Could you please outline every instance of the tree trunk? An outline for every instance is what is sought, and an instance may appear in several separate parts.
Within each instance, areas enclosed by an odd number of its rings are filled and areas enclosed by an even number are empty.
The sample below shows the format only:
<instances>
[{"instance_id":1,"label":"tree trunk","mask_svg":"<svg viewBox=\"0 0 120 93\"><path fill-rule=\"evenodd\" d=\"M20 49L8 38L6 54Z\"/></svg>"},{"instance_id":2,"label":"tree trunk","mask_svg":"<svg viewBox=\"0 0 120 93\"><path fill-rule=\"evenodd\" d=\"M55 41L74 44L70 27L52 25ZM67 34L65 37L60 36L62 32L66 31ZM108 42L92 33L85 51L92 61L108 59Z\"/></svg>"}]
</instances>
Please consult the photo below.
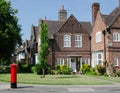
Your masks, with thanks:
<instances>
[{"instance_id":1,"label":"tree trunk","mask_svg":"<svg viewBox=\"0 0 120 93\"><path fill-rule=\"evenodd\" d=\"M45 78L45 69L43 67L42 71L43 75L43 78Z\"/></svg>"}]
</instances>

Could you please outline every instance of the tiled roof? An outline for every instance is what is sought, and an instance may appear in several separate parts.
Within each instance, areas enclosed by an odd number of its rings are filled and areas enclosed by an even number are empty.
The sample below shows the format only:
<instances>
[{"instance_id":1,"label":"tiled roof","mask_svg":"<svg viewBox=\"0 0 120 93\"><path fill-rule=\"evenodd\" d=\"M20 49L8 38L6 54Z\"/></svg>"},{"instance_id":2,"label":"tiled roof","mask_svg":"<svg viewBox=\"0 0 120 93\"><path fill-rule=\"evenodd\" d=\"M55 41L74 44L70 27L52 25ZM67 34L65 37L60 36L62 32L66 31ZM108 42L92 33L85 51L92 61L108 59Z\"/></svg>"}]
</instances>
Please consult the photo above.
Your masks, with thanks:
<instances>
[{"instance_id":1,"label":"tiled roof","mask_svg":"<svg viewBox=\"0 0 120 93\"><path fill-rule=\"evenodd\" d=\"M80 23L88 33L90 35L92 31L92 26L90 22L80 22Z\"/></svg>"},{"instance_id":2,"label":"tiled roof","mask_svg":"<svg viewBox=\"0 0 120 93\"><path fill-rule=\"evenodd\" d=\"M102 14L103 19L106 25L107 26L111 26L115 20L120 14L120 7L116 7L109 15L104 15Z\"/></svg>"},{"instance_id":3,"label":"tiled roof","mask_svg":"<svg viewBox=\"0 0 120 93\"><path fill-rule=\"evenodd\" d=\"M61 27L65 22L66 21L58 21L48 20L44 20L44 21L48 26L48 31L49 39L53 39L53 34L55 34Z\"/></svg>"},{"instance_id":4,"label":"tiled roof","mask_svg":"<svg viewBox=\"0 0 120 93\"><path fill-rule=\"evenodd\" d=\"M54 39L54 36L53 35L58 32L61 27L63 26L66 21L62 21L56 20L57 21L53 20L43 20L43 23L44 21L46 23L48 27L48 31L49 39ZM92 26L90 22L80 22L80 23L89 34L90 34L92 30ZM34 35L33 35L35 39L38 38L39 32L39 28L35 26L33 26L33 29ZM41 21L42 21L42 20L39 20Z\"/></svg>"}]
</instances>

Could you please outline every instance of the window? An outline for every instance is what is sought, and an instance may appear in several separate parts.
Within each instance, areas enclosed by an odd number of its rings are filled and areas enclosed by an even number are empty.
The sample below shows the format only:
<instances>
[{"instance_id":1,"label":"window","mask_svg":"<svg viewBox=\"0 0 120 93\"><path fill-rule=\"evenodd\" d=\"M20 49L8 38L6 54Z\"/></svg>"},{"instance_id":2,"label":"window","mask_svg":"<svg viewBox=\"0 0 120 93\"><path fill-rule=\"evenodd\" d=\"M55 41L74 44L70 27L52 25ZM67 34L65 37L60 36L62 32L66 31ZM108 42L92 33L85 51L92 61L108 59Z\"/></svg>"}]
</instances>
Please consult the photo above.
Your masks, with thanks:
<instances>
[{"instance_id":1,"label":"window","mask_svg":"<svg viewBox=\"0 0 120 93\"><path fill-rule=\"evenodd\" d=\"M101 55L103 55L102 52L100 52L96 53L98 52L92 54L92 66L96 67L94 66L98 65L102 65L103 56Z\"/></svg>"},{"instance_id":2,"label":"window","mask_svg":"<svg viewBox=\"0 0 120 93\"><path fill-rule=\"evenodd\" d=\"M86 64L90 65L90 63L89 58L82 58L82 64Z\"/></svg>"},{"instance_id":3,"label":"window","mask_svg":"<svg viewBox=\"0 0 120 93\"><path fill-rule=\"evenodd\" d=\"M119 58L114 58L114 66L119 66L118 59Z\"/></svg>"},{"instance_id":4,"label":"window","mask_svg":"<svg viewBox=\"0 0 120 93\"><path fill-rule=\"evenodd\" d=\"M57 65L64 65L64 58L57 58Z\"/></svg>"},{"instance_id":5,"label":"window","mask_svg":"<svg viewBox=\"0 0 120 93\"><path fill-rule=\"evenodd\" d=\"M98 56L97 60L99 61L97 62L100 66L102 63L102 54L98 54L97 56Z\"/></svg>"},{"instance_id":6,"label":"window","mask_svg":"<svg viewBox=\"0 0 120 93\"><path fill-rule=\"evenodd\" d=\"M97 32L96 35L96 43L103 41L102 40L102 32Z\"/></svg>"},{"instance_id":7,"label":"window","mask_svg":"<svg viewBox=\"0 0 120 93\"><path fill-rule=\"evenodd\" d=\"M82 47L82 36L80 35L75 35L75 47Z\"/></svg>"},{"instance_id":8,"label":"window","mask_svg":"<svg viewBox=\"0 0 120 93\"><path fill-rule=\"evenodd\" d=\"M114 32L113 35L113 41L116 42L120 42L120 33L116 32Z\"/></svg>"},{"instance_id":9,"label":"window","mask_svg":"<svg viewBox=\"0 0 120 93\"><path fill-rule=\"evenodd\" d=\"M71 47L71 36L69 35L64 35L64 47Z\"/></svg>"}]
</instances>

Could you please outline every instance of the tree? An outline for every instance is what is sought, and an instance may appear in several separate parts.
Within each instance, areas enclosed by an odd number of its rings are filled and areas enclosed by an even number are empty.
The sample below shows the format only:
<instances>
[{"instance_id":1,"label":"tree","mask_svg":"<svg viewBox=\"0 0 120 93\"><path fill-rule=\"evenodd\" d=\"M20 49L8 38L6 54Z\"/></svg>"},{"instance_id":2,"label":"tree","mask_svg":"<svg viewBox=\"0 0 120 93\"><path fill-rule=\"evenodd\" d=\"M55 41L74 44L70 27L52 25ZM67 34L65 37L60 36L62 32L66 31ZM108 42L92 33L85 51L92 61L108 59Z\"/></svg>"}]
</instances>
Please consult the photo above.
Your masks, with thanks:
<instances>
[{"instance_id":1,"label":"tree","mask_svg":"<svg viewBox=\"0 0 120 93\"><path fill-rule=\"evenodd\" d=\"M16 16L15 15L17 12L17 10L12 8L11 6L11 2L9 0L8 2L5 0L0 0L0 62L1 60L5 62L6 61L10 61L11 56L12 54L15 50L15 48L17 44L21 44L21 34L20 36L21 27L18 23L18 20Z\"/></svg>"},{"instance_id":2,"label":"tree","mask_svg":"<svg viewBox=\"0 0 120 93\"><path fill-rule=\"evenodd\" d=\"M48 63L49 49L49 43L48 32L48 28L46 24L45 22L44 24L43 20L40 25L40 29L41 27L40 32L40 48L39 46L40 50L38 54L38 59L41 66L43 76L45 79L45 71L47 68L48 64L47 61Z\"/></svg>"}]
</instances>

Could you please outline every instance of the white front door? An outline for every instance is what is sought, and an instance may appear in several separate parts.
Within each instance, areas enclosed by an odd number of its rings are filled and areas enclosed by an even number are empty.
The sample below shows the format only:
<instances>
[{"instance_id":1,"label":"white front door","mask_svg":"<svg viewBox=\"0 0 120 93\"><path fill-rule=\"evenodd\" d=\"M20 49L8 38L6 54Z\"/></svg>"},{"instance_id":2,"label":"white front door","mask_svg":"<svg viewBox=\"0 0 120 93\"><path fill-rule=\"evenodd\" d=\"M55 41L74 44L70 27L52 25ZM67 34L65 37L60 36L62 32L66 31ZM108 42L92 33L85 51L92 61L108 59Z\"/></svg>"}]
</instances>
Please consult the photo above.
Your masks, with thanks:
<instances>
[{"instance_id":1,"label":"white front door","mask_svg":"<svg viewBox=\"0 0 120 93\"><path fill-rule=\"evenodd\" d=\"M72 68L73 72L77 72L76 67L76 59L75 58L71 58L71 70Z\"/></svg>"}]
</instances>

